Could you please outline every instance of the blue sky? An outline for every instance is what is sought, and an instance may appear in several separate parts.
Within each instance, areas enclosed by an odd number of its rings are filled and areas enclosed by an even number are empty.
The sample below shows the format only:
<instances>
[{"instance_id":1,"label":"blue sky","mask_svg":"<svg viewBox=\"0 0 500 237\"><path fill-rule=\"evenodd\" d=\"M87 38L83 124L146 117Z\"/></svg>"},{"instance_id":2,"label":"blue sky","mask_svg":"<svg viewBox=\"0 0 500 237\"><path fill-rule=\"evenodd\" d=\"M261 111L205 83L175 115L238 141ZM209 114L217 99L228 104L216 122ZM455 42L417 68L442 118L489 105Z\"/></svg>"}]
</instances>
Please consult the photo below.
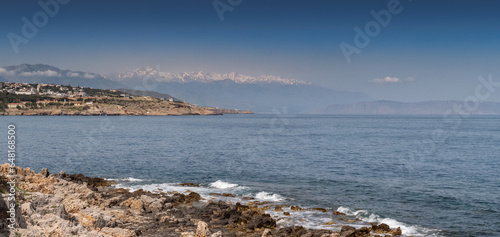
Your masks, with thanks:
<instances>
[{"instance_id":1,"label":"blue sky","mask_svg":"<svg viewBox=\"0 0 500 237\"><path fill-rule=\"evenodd\" d=\"M36 13L43 10L36 1L3 0L0 19L0 66L15 65L25 63L43 63L67 69L104 73L132 70L139 67L158 64L163 71L177 72L192 71L237 72L248 75L271 74L308 81L333 89L365 92L373 98L404 101L441 100L461 100L474 93L478 76L492 73L494 81L500 81L500 17L498 13L500 1L433 1L399 0L400 13L392 14L389 23L373 36L360 53L351 55L351 63L347 62L339 46L343 42L354 45L355 26L363 30L367 24L375 20L370 11L380 12L395 0L345 0L341 1L271 0L243 0L230 11L225 12L221 21L212 1L179 0L175 1L119 1L73 0L64 5L60 5L57 14L49 19L27 43L19 45L19 52L15 53L7 35L11 32L22 36L22 16L31 21ZM490 99L500 102L500 88ZM229 6L228 0L216 0Z\"/></svg>"}]
</instances>

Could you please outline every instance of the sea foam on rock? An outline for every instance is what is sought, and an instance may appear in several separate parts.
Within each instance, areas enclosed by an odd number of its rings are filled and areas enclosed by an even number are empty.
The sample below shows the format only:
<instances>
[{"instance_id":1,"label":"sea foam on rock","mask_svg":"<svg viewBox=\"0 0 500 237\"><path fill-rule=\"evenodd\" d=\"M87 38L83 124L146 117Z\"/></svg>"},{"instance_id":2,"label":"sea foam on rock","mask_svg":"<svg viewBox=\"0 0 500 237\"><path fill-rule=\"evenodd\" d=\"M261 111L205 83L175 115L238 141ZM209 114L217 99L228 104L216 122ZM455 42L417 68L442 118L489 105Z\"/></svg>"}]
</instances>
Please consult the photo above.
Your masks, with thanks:
<instances>
[{"instance_id":1,"label":"sea foam on rock","mask_svg":"<svg viewBox=\"0 0 500 237\"><path fill-rule=\"evenodd\" d=\"M16 197L19 204L16 211L19 215L16 220L19 226L10 232L11 236L52 236L56 237L75 236L113 236L117 237L148 236L204 236L208 237L233 236L278 236L317 236L321 237L340 236L348 232L353 232L348 236L363 236L364 230L354 230L350 229L343 232L336 232L329 230L318 230L308 229L298 226L278 228L275 219L258 207L250 205L232 204L221 201L209 200L205 202L199 202L202 198L198 193L190 192L189 194L174 192L170 193L150 192L139 189L133 192L123 189L112 188L110 181L104 179L87 177L81 174L70 175L63 172L56 175L52 174L47 170L41 173L35 173L32 169L15 167L20 180L17 184L20 190ZM6 176L9 171L9 164L0 165L0 175L2 179L0 186L3 190L7 190ZM7 195L3 194L0 200L0 215L7 213L6 206ZM0 226L5 227L4 216L0 217ZM8 228L3 228L3 234L9 235ZM385 226L378 226L377 230L381 229L386 230Z\"/></svg>"}]
</instances>

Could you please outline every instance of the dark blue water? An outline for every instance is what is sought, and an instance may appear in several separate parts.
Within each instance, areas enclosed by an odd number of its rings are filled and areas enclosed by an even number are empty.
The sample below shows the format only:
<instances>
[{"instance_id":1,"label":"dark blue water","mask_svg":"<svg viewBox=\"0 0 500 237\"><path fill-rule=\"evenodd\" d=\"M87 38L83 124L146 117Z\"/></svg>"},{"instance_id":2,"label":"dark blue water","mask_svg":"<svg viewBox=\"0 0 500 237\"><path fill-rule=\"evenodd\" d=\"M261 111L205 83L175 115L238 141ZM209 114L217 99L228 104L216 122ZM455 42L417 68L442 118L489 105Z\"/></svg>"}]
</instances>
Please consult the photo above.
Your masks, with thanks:
<instances>
[{"instance_id":1,"label":"dark blue water","mask_svg":"<svg viewBox=\"0 0 500 237\"><path fill-rule=\"evenodd\" d=\"M144 184L157 184L187 182L199 183L206 187L218 180L244 187L251 193L265 192L277 195L289 203L311 206L337 208L366 220L405 223L407 233L427 235L434 234L449 236L500 236L500 117L483 116L464 119L445 120L440 116L352 116L266 115L226 115L220 116L162 117L0 117L1 125L6 136L9 121L17 125L19 165L37 170L46 167L52 172L83 173L87 175L111 178L133 178L146 180ZM5 145L2 152L6 154Z\"/></svg>"}]
</instances>

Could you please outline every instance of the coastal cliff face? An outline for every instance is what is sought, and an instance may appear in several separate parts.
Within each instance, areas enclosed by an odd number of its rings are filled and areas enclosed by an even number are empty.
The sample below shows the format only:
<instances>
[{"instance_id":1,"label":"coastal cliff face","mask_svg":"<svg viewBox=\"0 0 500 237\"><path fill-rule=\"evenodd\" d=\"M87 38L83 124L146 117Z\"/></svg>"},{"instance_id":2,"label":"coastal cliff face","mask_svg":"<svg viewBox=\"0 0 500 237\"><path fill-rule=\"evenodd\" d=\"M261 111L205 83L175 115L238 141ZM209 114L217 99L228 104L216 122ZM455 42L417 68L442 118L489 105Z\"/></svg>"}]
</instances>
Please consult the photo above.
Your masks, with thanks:
<instances>
[{"instance_id":1,"label":"coastal cliff face","mask_svg":"<svg viewBox=\"0 0 500 237\"><path fill-rule=\"evenodd\" d=\"M44 169L39 174L28 168L15 167L17 176L16 199L16 229L8 228L7 214L11 203L7 201L9 195L6 190L10 190L9 178L7 178L10 168L8 164L3 164L0 168L2 198L0 200L0 234L11 236L48 236L52 237L65 236L108 236L121 237L144 236L181 236L204 237L237 236L261 236L265 237L278 236L326 237L341 236L378 236L373 233L393 235L401 235L401 229L393 230L384 224L358 229L348 226L343 226L341 231L313 230L297 226L277 228L275 219L264 212L265 208L255 202L244 205L239 203L233 204L220 201L205 200L195 192L180 193L174 192L148 192L141 190L133 192L123 189L114 189L110 181L99 178L91 178L80 174L70 175L63 172L55 175ZM332 213L336 215L342 215L342 213Z\"/></svg>"},{"instance_id":2,"label":"coastal cliff face","mask_svg":"<svg viewBox=\"0 0 500 237\"><path fill-rule=\"evenodd\" d=\"M22 107L16 108L8 108L4 112L0 112L0 115L26 115L69 116L75 115L90 116L118 115L122 116L127 115L154 116L197 115L211 115L234 114L251 114L251 111L242 111L230 109L223 109L208 107L200 107L184 102L172 102L150 97L141 97L132 99L126 98L89 98L80 102L74 101L68 101L65 103L54 103L41 106L34 108L27 104Z\"/></svg>"}]
</instances>

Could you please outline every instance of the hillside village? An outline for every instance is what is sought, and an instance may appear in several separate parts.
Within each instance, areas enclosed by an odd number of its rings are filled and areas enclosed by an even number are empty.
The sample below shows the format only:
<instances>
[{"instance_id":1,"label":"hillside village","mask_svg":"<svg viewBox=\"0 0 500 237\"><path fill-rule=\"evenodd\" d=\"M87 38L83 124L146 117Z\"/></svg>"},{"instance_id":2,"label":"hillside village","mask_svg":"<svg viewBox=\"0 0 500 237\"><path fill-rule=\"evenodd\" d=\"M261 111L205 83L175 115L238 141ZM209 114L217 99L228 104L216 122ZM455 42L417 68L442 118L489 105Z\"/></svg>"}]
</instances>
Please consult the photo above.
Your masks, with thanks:
<instances>
[{"instance_id":1,"label":"hillside village","mask_svg":"<svg viewBox=\"0 0 500 237\"><path fill-rule=\"evenodd\" d=\"M149 96L137 96L116 90L107 90L65 85L0 82L0 114L3 115L205 115L231 113L252 113L248 111L231 110L208 107L201 107L182 101L178 101L173 98L157 98Z\"/></svg>"}]
</instances>

